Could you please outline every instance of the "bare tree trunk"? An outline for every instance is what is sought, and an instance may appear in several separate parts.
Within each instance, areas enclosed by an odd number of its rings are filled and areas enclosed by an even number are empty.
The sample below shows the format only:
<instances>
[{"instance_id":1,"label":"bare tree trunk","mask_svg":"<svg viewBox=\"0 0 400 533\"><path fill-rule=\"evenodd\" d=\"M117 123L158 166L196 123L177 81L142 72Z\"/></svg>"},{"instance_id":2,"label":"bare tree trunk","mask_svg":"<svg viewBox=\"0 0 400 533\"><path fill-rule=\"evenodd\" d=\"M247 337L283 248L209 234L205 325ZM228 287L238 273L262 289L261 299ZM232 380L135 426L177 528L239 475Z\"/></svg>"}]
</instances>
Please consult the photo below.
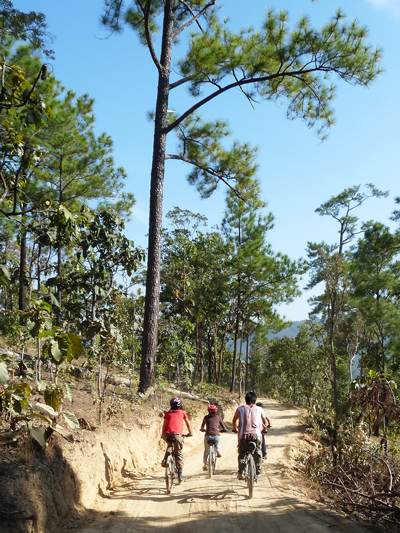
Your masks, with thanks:
<instances>
[{"instance_id":1,"label":"bare tree trunk","mask_svg":"<svg viewBox=\"0 0 400 533\"><path fill-rule=\"evenodd\" d=\"M239 303L238 305L238 309L236 319L235 327L234 344L234 352L232 366L231 384L230 388L230 392L233 392L234 390L236 375L237 350L237 346L239 331L239 320L240 322L239 313Z\"/></svg>"},{"instance_id":2,"label":"bare tree trunk","mask_svg":"<svg viewBox=\"0 0 400 533\"><path fill-rule=\"evenodd\" d=\"M242 353L243 333L243 327L242 329L240 339L239 359L239 374L238 378L239 384L239 402L240 402L242 394L242 372L241 357Z\"/></svg>"},{"instance_id":3,"label":"bare tree trunk","mask_svg":"<svg viewBox=\"0 0 400 533\"><path fill-rule=\"evenodd\" d=\"M37 383L41 378L41 340L39 337L37 340L37 355L35 365L35 377ZM38 248L37 269L37 299L40 300L41 294L41 267L40 263L41 257L41 246L39 242Z\"/></svg>"},{"instance_id":4,"label":"bare tree trunk","mask_svg":"<svg viewBox=\"0 0 400 533\"><path fill-rule=\"evenodd\" d=\"M248 388L249 368L249 352L250 354L249 345L249 334L247 334L246 339L246 360L245 379L245 389L247 392Z\"/></svg>"},{"instance_id":5,"label":"bare tree trunk","mask_svg":"<svg viewBox=\"0 0 400 533\"><path fill-rule=\"evenodd\" d=\"M27 252L27 235L24 223L25 219L24 215L22 216L23 224L21 230L20 256L19 282L19 310L23 311L26 307L26 274ZM22 206L22 211L24 214L27 210L27 204L24 202Z\"/></svg>"},{"instance_id":6,"label":"bare tree trunk","mask_svg":"<svg viewBox=\"0 0 400 533\"><path fill-rule=\"evenodd\" d=\"M142 393L152 386L154 380L157 347L160 279L163 188L165 163L166 135L165 129L167 122L171 57L173 38L175 0L165 0L163 33L161 47L161 59L159 67L159 73L155 121L152 170L151 174L148 255L144 323L139 389Z\"/></svg>"}]
</instances>

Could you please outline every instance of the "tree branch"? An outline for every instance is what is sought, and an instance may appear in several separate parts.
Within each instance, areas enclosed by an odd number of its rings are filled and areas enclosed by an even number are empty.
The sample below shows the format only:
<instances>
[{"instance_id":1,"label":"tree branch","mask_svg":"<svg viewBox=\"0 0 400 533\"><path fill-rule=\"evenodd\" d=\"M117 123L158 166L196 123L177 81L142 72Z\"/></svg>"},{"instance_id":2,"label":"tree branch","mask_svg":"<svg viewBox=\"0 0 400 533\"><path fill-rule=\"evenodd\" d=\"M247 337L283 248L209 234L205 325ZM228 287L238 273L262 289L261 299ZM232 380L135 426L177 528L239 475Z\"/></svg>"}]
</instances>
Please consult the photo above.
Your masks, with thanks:
<instances>
[{"instance_id":1,"label":"tree branch","mask_svg":"<svg viewBox=\"0 0 400 533\"><path fill-rule=\"evenodd\" d=\"M181 33L188 27L194 23L195 21L198 24L200 31L204 32L203 31L200 25L197 21L204 13L208 8L214 5L216 0L211 0L196 16L193 12L191 8L185 1L186 0L181 0L181 2L188 10L192 14L193 18L191 19L174 32L174 37L176 37Z\"/></svg>"}]
</instances>

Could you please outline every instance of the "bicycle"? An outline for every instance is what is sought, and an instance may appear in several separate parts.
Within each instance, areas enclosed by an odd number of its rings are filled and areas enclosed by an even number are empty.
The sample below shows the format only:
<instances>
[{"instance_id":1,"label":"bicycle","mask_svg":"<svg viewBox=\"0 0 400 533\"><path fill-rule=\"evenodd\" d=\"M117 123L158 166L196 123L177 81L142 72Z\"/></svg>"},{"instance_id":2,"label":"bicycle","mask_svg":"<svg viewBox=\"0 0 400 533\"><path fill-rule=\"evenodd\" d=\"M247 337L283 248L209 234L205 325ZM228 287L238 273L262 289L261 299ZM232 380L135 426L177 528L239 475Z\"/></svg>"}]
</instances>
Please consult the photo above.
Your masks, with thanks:
<instances>
[{"instance_id":1,"label":"bicycle","mask_svg":"<svg viewBox=\"0 0 400 533\"><path fill-rule=\"evenodd\" d=\"M247 485L249 492L249 498L252 499L254 492L254 486L257 481L256 468L255 464L254 455L256 448L256 439L250 439L246 441L247 449L243 459L244 461L243 475ZM238 431L231 430L235 433Z\"/></svg>"},{"instance_id":2,"label":"bicycle","mask_svg":"<svg viewBox=\"0 0 400 533\"><path fill-rule=\"evenodd\" d=\"M208 478L210 478L215 474L217 457L217 453L216 449L217 443L214 437L215 436L209 435L208 438L207 443L209 446L208 454L207 459L207 467ZM203 429L200 429L200 431L204 432L207 430Z\"/></svg>"},{"instance_id":3,"label":"bicycle","mask_svg":"<svg viewBox=\"0 0 400 533\"><path fill-rule=\"evenodd\" d=\"M255 465L254 454L256 447L256 441L252 439L247 441L247 449L246 453L244 457L244 478L247 484L249 491L249 498L252 499L254 491L254 486L257 481L256 469Z\"/></svg>"},{"instance_id":4,"label":"bicycle","mask_svg":"<svg viewBox=\"0 0 400 533\"><path fill-rule=\"evenodd\" d=\"M207 458L206 463L207 461L207 469L208 477L211 478L214 474L215 476L217 457L218 457L217 448L217 442L214 435L208 435L207 445L209 445L209 449ZM203 432L206 432L206 429L199 429ZM226 430L221 430L221 433L226 433Z\"/></svg>"},{"instance_id":5,"label":"bicycle","mask_svg":"<svg viewBox=\"0 0 400 533\"><path fill-rule=\"evenodd\" d=\"M168 437L168 448L171 447L172 451L168 456L166 460L165 473L165 477L167 494L171 494L176 479L178 479L178 483L180 483L178 475L178 470L176 465L175 454L175 446L176 438L171 436L172 437ZM182 435L183 438L191 436L192 435L186 434Z\"/></svg>"}]
</instances>

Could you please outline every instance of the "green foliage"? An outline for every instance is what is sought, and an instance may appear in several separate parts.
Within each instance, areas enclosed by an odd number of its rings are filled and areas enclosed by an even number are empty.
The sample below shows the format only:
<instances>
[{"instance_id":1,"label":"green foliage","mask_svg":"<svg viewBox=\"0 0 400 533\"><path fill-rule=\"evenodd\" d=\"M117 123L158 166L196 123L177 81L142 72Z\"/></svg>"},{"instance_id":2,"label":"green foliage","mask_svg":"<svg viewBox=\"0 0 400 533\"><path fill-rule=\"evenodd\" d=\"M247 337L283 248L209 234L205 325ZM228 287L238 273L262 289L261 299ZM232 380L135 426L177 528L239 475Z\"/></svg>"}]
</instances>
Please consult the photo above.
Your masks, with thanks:
<instances>
[{"instance_id":1,"label":"green foliage","mask_svg":"<svg viewBox=\"0 0 400 533\"><path fill-rule=\"evenodd\" d=\"M266 348L265 361L261 371L265 376L264 392L268 394L272 394L276 397L294 404L312 409L316 406L320 408L326 407L327 383L326 377L329 371L329 367L321 349L316 342L310 325L306 324L299 329L297 336L291 338L287 337L273 340Z\"/></svg>"},{"instance_id":2,"label":"green foliage","mask_svg":"<svg viewBox=\"0 0 400 533\"><path fill-rule=\"evenodd\" d=\"M45 21L45 17L43 13L30 12L26 13L14 8L13 4L11 0L0 0L0 42L6 39L10 36L17 41L27 41L31 43L35 49L42 49L47 56L51 56L53 52L45 49L45 39L49 37L47 30L47 25Z\"/></svg>"},{"instance_id":3,"label":"green foliage","mask_svg":"<svg viewBox=\"0 0 400 533\"><path fill-rule=\"evenodd\" d=\"M347 23L341 10L319 31L312 28L307 17L302 17L294 28L290 31L288 14L285 10L277 13L270 8L259 32L251 29L236 34L229 31L227 24L221 24L214 19L210 21L207 31L192 34L187 55L179 64L182 76L189 81L191 94L198 96L203 87L210 84L217 87L215 94L223 92L220 88L225 83L225 89L240 86L249 99L261 98L268 100L286 99L288 103L288 118L302 118L310 127L320 122L319 132L322 136L334 121L330 105L335 93L333 84L329 83L329 74L335 73L346 82L369 86L380 72L379 63L382 51L378 49L373 50L366 41L368 34L366 29L355 22Z\"/></svg>"},{"instance_id":4,"label":"green foliage","mask_svg":"<svg viewBox=\"0 0 400 533\"><path fill-rule=\"evenodd\" d=\"M83 340L77 335L66 331L61 328L55 328L52 330L47 330L39 333L38 338L45 338L45 342L42 347L42 357L44 360L48 360L57 367L65 362L69 363L80 357L83 351Z\"/></svg>"},{"instance_id":5,"label":"green foliage","mask_svg":"<svg viewBox=\"0 0 400 533\"><path fill-rule=\"evenodd\" d=\"M367 377L357 379L352 382L350 391L351 395L347 405L355 412L356 421L359 423L364 417L367 421L371 436L371 424L378 425L382 420L385 425L391 421L399 422L400 418L400 409L395 393L397 387L395 382L389 379L387 374L379 374L372 370L370 370ZM385 426L383 431L386 433Z\"/></svg>"}]
</instances>

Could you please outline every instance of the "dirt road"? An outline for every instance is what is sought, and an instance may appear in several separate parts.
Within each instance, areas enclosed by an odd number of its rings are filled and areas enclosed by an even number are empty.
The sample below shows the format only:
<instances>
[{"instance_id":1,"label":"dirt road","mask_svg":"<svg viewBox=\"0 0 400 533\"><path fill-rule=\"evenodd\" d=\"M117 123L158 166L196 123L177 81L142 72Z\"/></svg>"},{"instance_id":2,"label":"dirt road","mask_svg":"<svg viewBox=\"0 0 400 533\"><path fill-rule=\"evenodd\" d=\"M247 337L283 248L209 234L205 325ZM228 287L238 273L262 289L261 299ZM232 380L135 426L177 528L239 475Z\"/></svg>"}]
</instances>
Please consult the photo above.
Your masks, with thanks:
<instances>
[{"instance_id":1,"label":"dirt road","mask_svg":"<svg viewBox=\"0 0 400 533\"><path fill-rule=\"evenodd\" d=\"M83 529L81 533L130 533L151 532L219 533L223 532L280 533L364 533L368 530L330 511L322 505L307 500L282 474L285 468L287 454L300 431L297 410L288 408L272 401L265 400L265 409L271 419L272 427L267 435L268 457L263 466L263 475L256 485L254 498L249 500L244 481L236 480L237 458L236 452L237 436L231 433L222 435L222 458L218 460L216 476L210 480L202 470L203 433L196 431L195 437L200 442L191 456L185 455L185 475L189 477L186 482L175 488L172 494L166 495L164 475L162 467L153 475L130 481L112 492L109 498L98 498L93 522Z\"/></svg>"}]
</instances>

